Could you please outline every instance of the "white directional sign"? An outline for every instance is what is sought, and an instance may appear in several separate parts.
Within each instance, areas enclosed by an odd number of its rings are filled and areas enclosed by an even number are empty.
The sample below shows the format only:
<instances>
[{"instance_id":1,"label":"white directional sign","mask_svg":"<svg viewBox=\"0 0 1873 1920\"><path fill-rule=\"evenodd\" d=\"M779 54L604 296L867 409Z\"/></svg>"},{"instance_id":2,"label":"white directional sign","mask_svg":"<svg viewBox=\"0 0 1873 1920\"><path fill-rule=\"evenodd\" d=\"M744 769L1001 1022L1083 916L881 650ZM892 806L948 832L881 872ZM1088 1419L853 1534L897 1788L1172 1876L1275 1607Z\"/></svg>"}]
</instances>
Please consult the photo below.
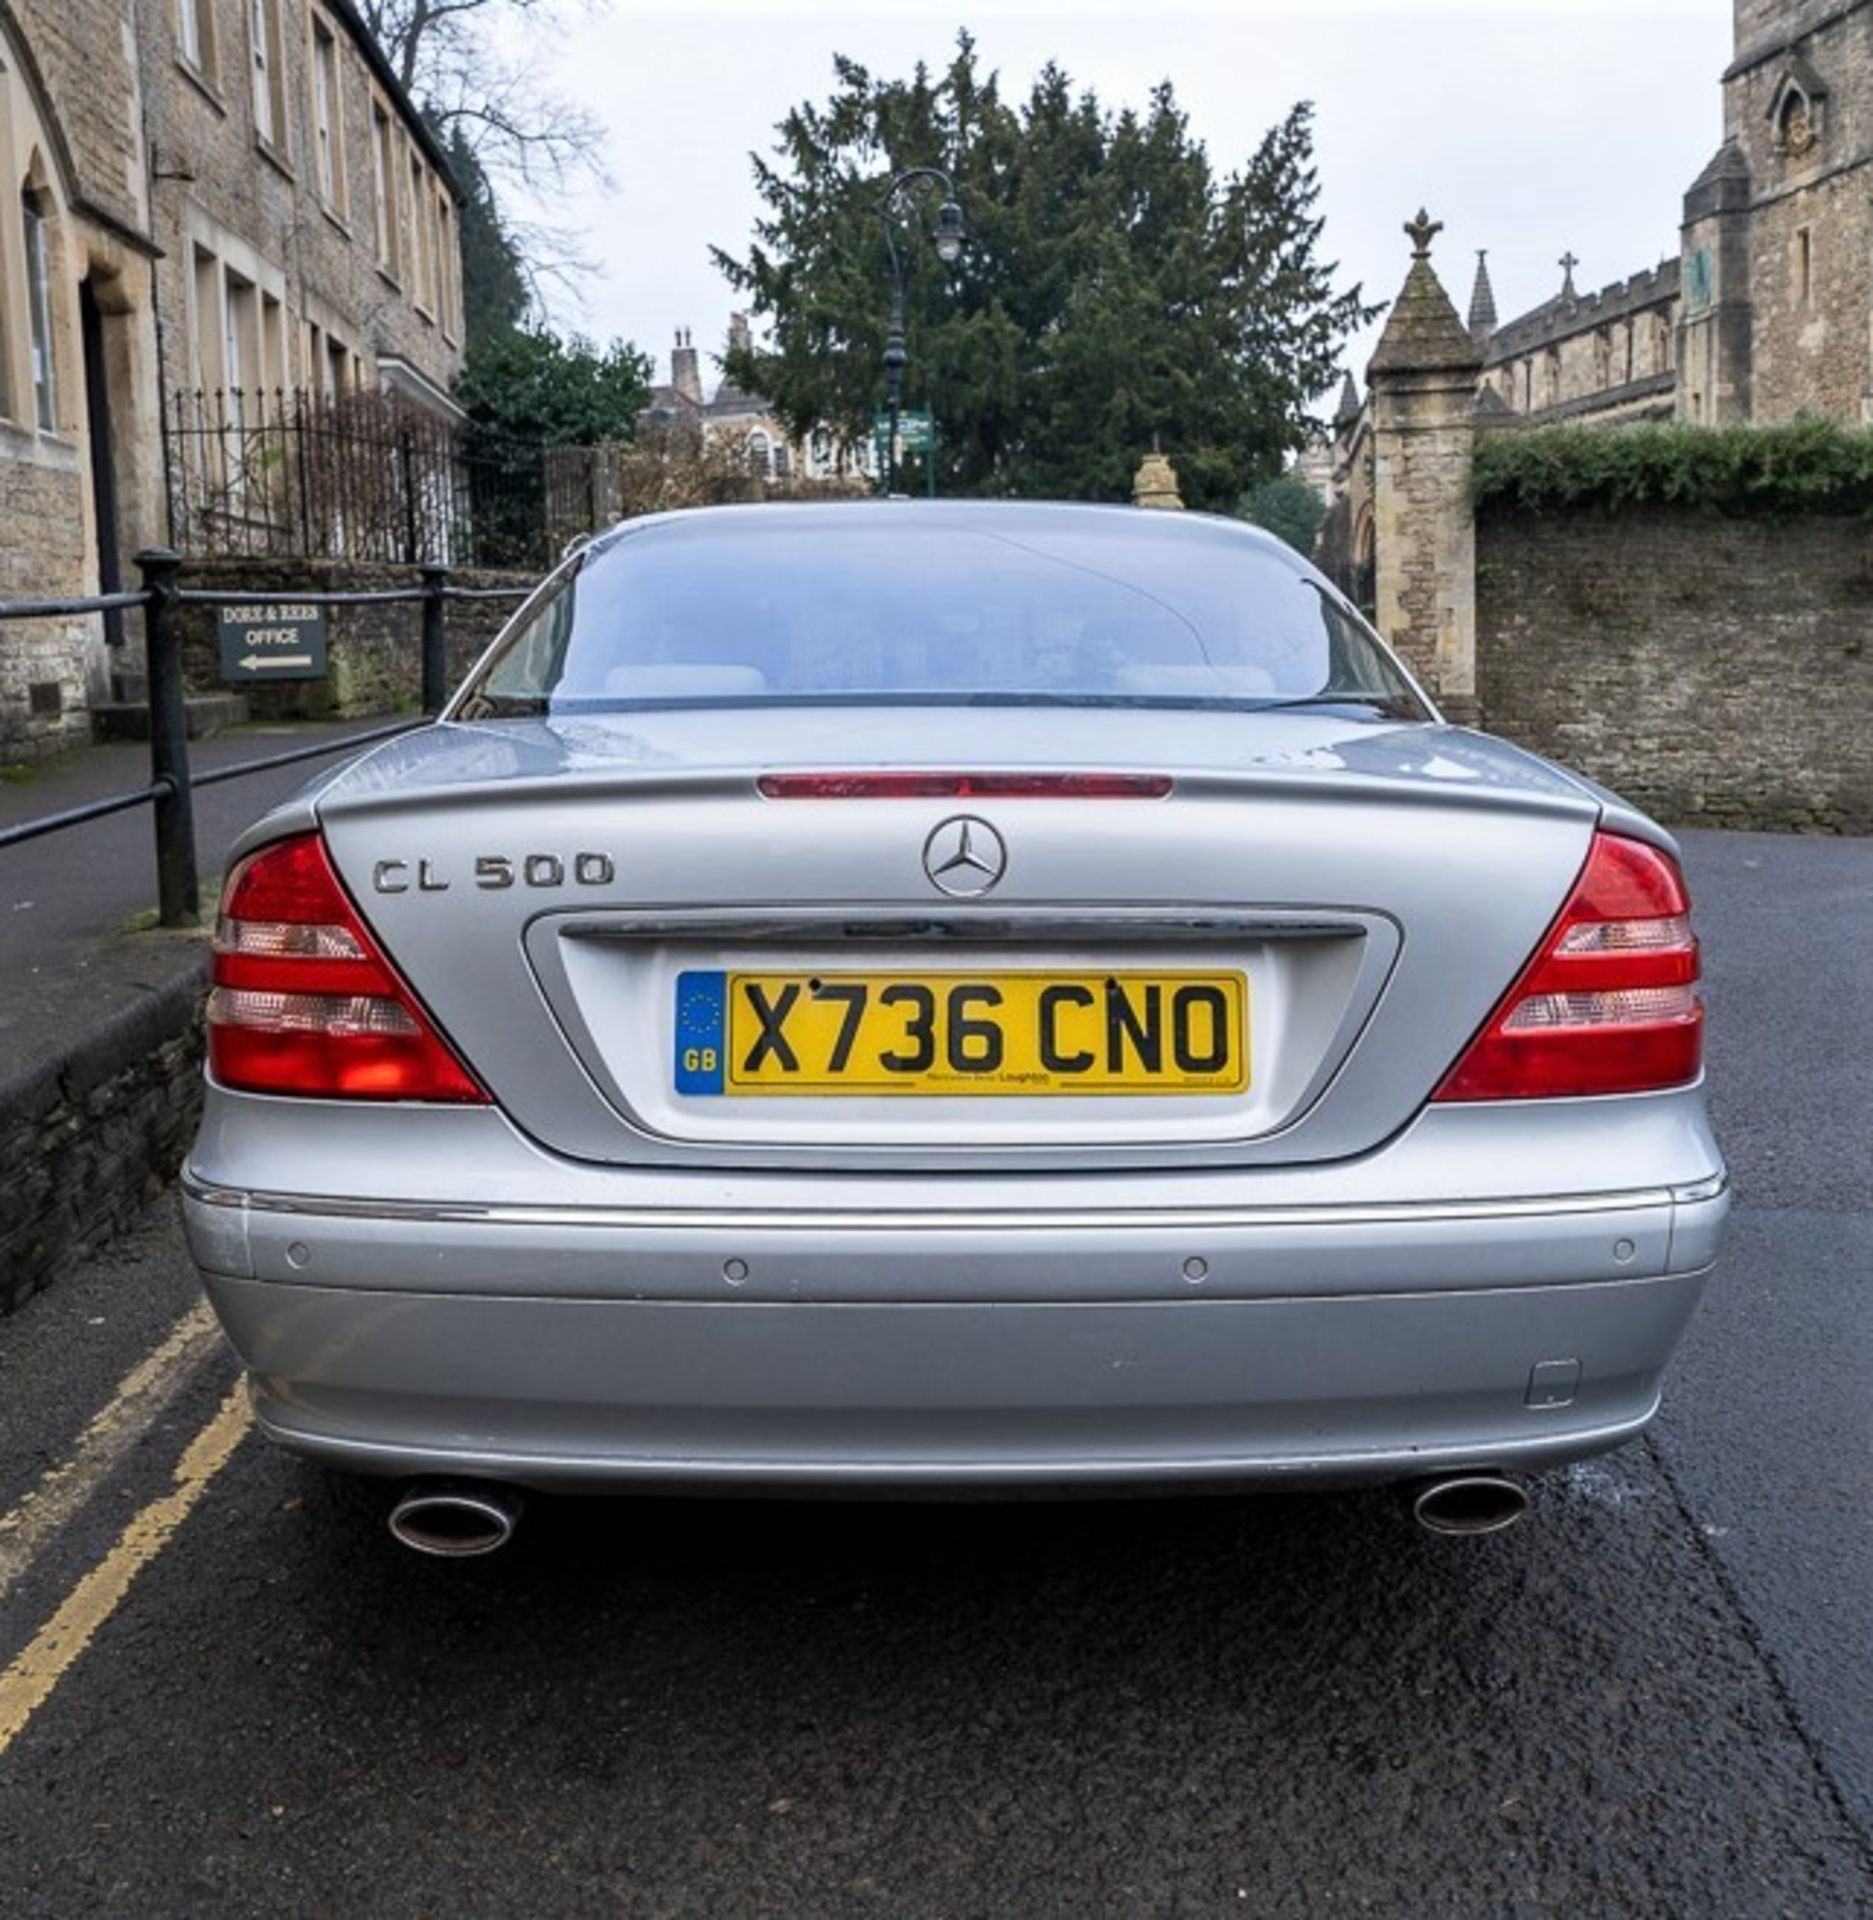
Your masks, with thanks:
<instances>
[{"instance_id":1,"label":"white directional sign","mask_svg":"<svg viewBox=\"0 0 1873 1920\"><path fill-rule=\"evenodd\" d=\"M218 609L219 656L222 680L233 683L323 678L327 670L326 625L323 607L303 603L264 605L234 603Z\"/></svg>"}]
</instances>

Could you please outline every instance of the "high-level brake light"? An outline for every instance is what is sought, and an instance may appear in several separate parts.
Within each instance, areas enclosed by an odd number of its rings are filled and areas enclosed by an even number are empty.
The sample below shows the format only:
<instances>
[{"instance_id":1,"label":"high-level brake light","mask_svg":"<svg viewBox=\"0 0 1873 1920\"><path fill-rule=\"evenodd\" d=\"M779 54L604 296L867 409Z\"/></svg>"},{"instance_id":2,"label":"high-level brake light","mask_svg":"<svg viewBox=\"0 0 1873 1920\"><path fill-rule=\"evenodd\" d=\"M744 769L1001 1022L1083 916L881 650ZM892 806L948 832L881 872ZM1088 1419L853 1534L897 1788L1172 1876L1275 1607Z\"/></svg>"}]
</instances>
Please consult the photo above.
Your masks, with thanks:
<instances>
[{"instance_id":1,"label":"high-level brake light","mask_svg":"<svg viewBox=\"0 0 1873 1920\"><path fill-rule=\"evenodd\" d=\"M1526 968L1434 1096L1444 1102L1642 1092L1694 1081L1702 1065L1703 1008L1696 992L1700 964L1682 874L1670 857L1645 842L1599 832L1565 907Z\"/></svg>"},{"instance_id":2,"label":"high-level brake light","mask_svg":"<svg viewBox=\"0 0 1873 1920\"><path fill-rule=\"evenodd\" d=\"M318 1097L486 1103L489 1096L456 1058L367 930L331 865L320 835L313 832L274 843L243 861L230 878L213 945L213 984L207 1011L210 1068L219 1083L240 1090Z\"/></svg>"},{"instance_id":3,"label":"high-level brake light","mask_svg":"<svg viewBox=\"0 0 1873 1920\"><path fill-rule=\"evenodd\" d=\"M762 775L757 782L758 791L767 799L990 799L1057 798L1100 799L1154 799L1168 796L1174 783L1167 775L1120 773L901 771L844 771Z\"/></svg>"}]
</instances>

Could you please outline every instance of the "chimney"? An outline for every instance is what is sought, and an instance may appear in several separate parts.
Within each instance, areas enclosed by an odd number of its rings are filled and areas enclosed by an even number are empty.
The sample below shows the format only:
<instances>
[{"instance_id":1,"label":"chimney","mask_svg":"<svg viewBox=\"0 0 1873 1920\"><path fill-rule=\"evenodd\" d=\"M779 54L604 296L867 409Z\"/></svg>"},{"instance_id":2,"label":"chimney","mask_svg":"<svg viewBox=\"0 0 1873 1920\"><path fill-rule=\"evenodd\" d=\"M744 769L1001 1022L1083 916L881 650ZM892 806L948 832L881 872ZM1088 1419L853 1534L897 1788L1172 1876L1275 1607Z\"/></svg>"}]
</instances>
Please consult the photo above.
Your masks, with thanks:
<instances>
[{"instance_id":1,"label":"chimney","mask_svg":"<svg viewBox=\"0 0 1873 1920\"><path fill-rule=\"evenodd\" d=\"M735 312L729 316L728 350L732 354L745 354L751 350L751 331L747 313Z\"/></svg>"},{"instance_id":2,"label":"chimney","mask_svg":"<svg viewBox=\"0 0 1873 1920\"><path fill-rule=\"evenodd\" d=\"M671 384L683 398L699 406L702 402L698 355L691 342L689 329L678 329L671 359Z\"/></svg>"}]
</instances>

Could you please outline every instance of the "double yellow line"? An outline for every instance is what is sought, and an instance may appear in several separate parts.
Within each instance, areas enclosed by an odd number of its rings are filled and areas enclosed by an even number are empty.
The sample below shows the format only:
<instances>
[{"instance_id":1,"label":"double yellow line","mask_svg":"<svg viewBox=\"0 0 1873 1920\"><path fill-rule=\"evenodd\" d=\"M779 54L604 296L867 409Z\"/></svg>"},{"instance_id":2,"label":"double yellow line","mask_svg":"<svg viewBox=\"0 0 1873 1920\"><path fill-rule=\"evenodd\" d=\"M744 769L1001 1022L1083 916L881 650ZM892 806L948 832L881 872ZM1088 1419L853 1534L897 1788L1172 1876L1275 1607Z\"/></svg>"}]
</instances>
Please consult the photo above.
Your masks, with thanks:
<instances>
[{"instance_id":1,"label":"double yellow line","mask_svg":"<svg viewBox=\"0 0 1873 1920\"><path fill-rule=\"evenodd\" d=\"M138 1575L159 1553L236 1449L249 1424L245 1386L237 1385L186 1449L167 1489L130 1518L105 1556L83 1576L28 1645L0 1676L0 1757L5 1752L122 1602ZM30 1495L0 1519L0 1602L35 1562L41 1550L80 1509L180 1391L218 1341L213 1318L205 1304L185 1316L154 1351L125 1377L103 1410L93 1419L67 1459L47 1472Z\"/></svg>"}]
</instances>

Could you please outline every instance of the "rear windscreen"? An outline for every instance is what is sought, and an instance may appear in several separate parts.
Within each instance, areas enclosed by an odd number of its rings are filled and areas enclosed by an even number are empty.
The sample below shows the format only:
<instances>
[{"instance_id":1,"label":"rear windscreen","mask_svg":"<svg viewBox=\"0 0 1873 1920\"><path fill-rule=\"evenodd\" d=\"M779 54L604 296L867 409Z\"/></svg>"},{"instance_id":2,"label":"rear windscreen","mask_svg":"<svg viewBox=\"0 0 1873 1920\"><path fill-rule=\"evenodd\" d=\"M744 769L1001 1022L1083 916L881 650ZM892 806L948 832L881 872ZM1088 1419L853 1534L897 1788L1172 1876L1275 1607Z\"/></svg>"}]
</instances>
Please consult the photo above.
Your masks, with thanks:
<instances>
[{"instance_id":1,"label":"rear windscreen","mask_svg":"<svg viewBox=\"0 0 1873 1920\"><path fill-rule=\"evenodd\" d=\"M1130 530L1119 513L1011 529L925 521L896 523L887 507L868 525L843 512L815 527L810 513L659 523L607 542L520 622L478 672L457 710L459 718L711 704L980 702L1253 707L1286 703L1367 705L1397 719L1429 717L1405 677L1367 627L1320 582L1258 540L1224 531L1186 539Z\"/></svg>"}]
</instances>

